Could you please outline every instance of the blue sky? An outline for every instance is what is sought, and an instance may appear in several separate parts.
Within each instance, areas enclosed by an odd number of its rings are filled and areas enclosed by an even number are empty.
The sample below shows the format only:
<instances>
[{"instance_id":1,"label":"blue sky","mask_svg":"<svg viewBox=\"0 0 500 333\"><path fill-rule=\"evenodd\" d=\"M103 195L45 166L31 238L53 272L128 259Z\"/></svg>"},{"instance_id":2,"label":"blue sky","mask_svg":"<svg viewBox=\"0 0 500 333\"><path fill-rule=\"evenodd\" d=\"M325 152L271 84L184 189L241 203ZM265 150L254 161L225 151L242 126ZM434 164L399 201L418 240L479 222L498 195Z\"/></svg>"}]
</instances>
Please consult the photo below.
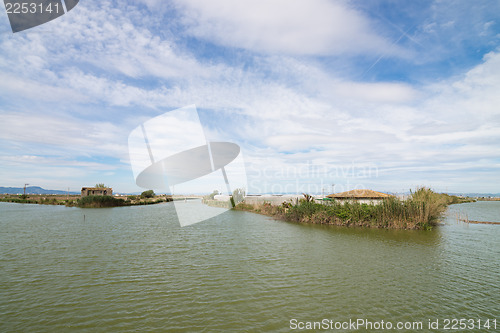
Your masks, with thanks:
<instances>
[{"instance_id":1,"label":"blue sky","mask_svg":"<svg viewBox=\"0 0 500 333\"><path fill-rule=\"evenodd\" d=\"M419 186L429 186L439 191L460 192L500 192L500 1L393 1L267 0L99 1L85 0L66 15L39 27L13 34L4 9L0 16L0 186L22 186L26 183L47 188L77 191L82 187L104 182L119 192L143 191L135 183L129 160L127 138L131 131L145 121L174 109L195 103L212 137L238 143L244 154L251 192L313 192L330 191L332 183L337 191L360 187L384 191L401 192Z\"/></svg>"}]
</instances>

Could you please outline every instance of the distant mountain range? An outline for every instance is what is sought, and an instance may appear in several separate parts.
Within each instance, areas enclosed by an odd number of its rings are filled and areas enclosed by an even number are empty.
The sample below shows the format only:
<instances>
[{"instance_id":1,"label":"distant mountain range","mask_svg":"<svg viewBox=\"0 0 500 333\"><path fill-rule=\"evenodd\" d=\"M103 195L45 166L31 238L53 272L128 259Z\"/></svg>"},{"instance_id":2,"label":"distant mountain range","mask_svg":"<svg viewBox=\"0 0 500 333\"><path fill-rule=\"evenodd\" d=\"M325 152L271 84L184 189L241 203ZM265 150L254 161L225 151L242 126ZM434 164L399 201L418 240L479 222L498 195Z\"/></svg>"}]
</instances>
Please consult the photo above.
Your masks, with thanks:
<instances>
[{"instance_id":1,"label":"distant mountain range","mask_svg":"<svg viewBox=\"0 0 500 333\"><path fill-rule=\"evenodd\" d=\"M477 197L500 197L500 193L457 193L451 193L449 194L460 196Z\"/></svg>"},{"instance_id":2,"label":"distant mountain range","mask_svg":"<svg viewBox=\"0 0 500 333\"><path fill-rule=\"evenodd\" d=\"M474 198L479 198L484 197L486 198L491 197L493 198L500 197L500 193L446 193L450 195L469 197ZM404 192L399 194L409 195L412 194L409 192ZM442 193L440 192L438 191L438 193Z\"/></svg>"},{"instance_id":3,"label":"distant mountain range","mask_svg":"<svg viewBox=\"0 0 500 333\"><path fill-rule=\"evenodd\" d=\"M55 190L49 190L36 186L29 186L27 187L26 188L26 194L43 194L64 195L69 193L67 191ZM23 194L24 192L24 188L22 187L0 187L0 193L3 194ZM80 192L69 192L70 195L80 194Z\"/></svg>"}]
</instances>

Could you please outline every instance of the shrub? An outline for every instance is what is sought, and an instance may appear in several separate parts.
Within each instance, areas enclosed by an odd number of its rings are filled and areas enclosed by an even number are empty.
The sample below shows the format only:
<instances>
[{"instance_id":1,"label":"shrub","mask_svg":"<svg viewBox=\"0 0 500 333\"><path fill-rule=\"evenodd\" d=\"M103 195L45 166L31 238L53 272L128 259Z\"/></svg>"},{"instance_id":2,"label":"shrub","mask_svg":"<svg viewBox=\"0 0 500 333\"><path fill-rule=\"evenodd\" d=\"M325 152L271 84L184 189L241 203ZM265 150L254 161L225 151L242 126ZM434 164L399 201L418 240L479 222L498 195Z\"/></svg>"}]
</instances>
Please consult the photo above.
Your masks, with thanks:
<instances>
[{"instance_id":1,"label":"shrub","mask_svg":"<svg viewBox=\"0 0 500 333\"><path fill-rule=\"evenodd\" d=\"M214 200L215 196L220 194L218 190L214 190L211 194L207 195L206 194L203 198L206 200Z\"/></svg>"},{"instance_id":2,"label":"shrub","mask_svg":"<svg viewBox=\"0 0 500 333\"><path fill-rule=\"evenodd\" d=\"M114 207L121 206L125 205L125 201L122 199L118 199L111 196L88 196L80 198L77 202L77 206L83 208L93 208Z\"/></svg>"},{"instance_id":3,"label":"shrub","mask_svg":"<svg viewBox=\"0 0 500 333\"><path fill-rule=\"evenodd\" d=\"M141 198L152 198L156 195L155 194L153 190L148 190L141 193Z\"/></svg>"},{"instance_id":4,"label":"shrub","mask_svg":"<svg viewBox=\"0 0 500 333\"><path fill-rule=\"evenodd\" d=\"M232 202L237 204L243 201L245 197L245 190L240 188L238 188L234 190L231 198L235 200ZM233 205L234 207L234 204Z\"/></svg>"}]
</instances>

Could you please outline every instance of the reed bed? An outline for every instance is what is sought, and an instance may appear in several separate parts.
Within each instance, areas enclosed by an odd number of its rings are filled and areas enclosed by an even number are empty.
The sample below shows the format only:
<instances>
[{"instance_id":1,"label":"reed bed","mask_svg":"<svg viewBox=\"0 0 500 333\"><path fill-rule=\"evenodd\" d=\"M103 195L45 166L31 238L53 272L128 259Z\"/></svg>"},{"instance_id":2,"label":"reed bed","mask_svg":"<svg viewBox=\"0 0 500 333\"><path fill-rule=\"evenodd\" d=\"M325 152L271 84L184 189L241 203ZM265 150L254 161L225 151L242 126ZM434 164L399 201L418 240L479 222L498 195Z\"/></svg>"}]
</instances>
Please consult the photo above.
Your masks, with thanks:
<instances>
[{"instance_id":1,"label":"reed bed","mask_svg":"<svg viewBox=\"0 0 500 333\"><path fill-rule=\"evenodd\" d=\"M411 193L408 199L403 201L394 197L390 197L377 204L368 204L360 203L354 200L343 202L334 201L320 204L313 201L310 196L305 195L303 199L294 204L286 203L280 206L273 206L267 203L260 205L239 204L235 209L250 211L267 215L293 222L337 225L342 226L356 226L393 229L430 229L437 224L441 215L449 204L464 202L464 200L455 196L437 193L427 188L419 188Z\"/></svg>"},{"instance_id":2,"label":"reed bed","mask_svg":"<svg viewBox=\"0 0 500 333\"><path fill-rule=\"evenodd\" d=\"M81 198L76 202L76 206L83 208L94 208L113 207L117 207L126 205L125 200L115 198L111 196L87 196Z\"/></svg>"}]
</instances>

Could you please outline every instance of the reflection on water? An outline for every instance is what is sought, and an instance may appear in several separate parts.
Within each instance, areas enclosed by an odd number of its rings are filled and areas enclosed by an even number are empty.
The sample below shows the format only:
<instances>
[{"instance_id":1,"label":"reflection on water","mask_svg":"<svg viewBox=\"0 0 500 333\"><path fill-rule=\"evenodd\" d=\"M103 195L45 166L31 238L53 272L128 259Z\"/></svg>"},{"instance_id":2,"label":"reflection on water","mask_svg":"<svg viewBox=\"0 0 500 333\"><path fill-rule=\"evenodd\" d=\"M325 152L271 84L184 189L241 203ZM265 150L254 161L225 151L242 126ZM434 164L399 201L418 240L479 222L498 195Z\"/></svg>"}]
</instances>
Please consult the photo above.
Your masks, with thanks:
<instances>
[{"instance_id":1,"label":"reflection on water","mask_svg":"<svg viewBox=\"0 0 500 333\"><path fill-rule=\"evenodd\" d=\"M304 321L319 321L325 318L341 321L360 318L376 321L423 321L439 318L469 318L500 319L499 258L500 226L466 225L447 220L446 225L431 231L395 231L292 224L245 212L230 211L200 224L180 228L171 203L142 207L127 207L107 209L86 209L1 203L0 207L1 221L0 263L3 277L0 283L0 331L56 331L76 329L95 331L234 331L290 331L289 321L293 318ZM464 205L450 206L455 209Z\"/></svg>"}]
</instances>

